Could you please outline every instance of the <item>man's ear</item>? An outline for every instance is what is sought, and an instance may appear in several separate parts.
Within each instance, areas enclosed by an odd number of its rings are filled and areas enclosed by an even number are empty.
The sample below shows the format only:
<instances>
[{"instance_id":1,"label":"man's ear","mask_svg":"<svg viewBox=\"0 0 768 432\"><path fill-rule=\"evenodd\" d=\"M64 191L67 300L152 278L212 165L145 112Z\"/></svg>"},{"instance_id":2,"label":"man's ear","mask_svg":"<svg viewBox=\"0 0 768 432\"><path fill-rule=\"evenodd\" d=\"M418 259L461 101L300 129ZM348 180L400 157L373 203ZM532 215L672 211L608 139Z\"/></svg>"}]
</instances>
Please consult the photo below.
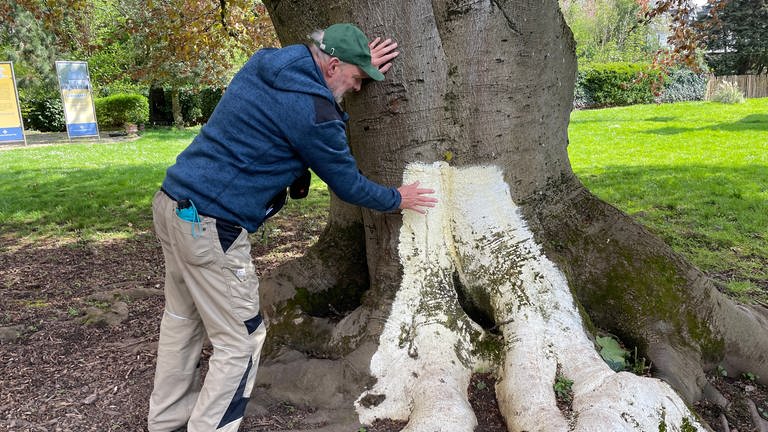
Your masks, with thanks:
<instances>
[{"instance_id":1,"label":"man's ear","mask_svg":"<svg viewBox=\"0 0 768 432\"><path fill-rule=\"evenodd\" d=\"M327 64L327 72L329 76L331 76L335 75L339 68L341 64L341 62L338 58L334 57L331 57Z\"/></svg>"}]
</instances>

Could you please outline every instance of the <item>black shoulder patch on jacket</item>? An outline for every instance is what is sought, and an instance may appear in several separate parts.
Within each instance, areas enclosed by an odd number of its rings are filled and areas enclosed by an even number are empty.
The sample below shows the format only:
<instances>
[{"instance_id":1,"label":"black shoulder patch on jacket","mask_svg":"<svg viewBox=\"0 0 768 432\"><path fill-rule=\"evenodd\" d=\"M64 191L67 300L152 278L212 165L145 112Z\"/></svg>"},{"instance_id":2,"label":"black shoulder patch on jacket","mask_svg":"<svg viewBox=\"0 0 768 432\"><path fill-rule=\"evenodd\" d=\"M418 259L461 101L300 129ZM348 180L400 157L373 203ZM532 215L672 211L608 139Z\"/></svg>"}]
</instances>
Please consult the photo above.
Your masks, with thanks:
<instances>
[{"instance_id":1,"label":"black shoulder patch on jacket","mask_svg":"<svg viewBox=\"0 0 768 432\"><path fill-rule=\"evenodd\" d=\"M335 120L343 120L342 115L337 108L337 104L332 102L327 99L317 96L313 96L315 113L315 123L317 124Z\"/></svg>"}]
</instances>

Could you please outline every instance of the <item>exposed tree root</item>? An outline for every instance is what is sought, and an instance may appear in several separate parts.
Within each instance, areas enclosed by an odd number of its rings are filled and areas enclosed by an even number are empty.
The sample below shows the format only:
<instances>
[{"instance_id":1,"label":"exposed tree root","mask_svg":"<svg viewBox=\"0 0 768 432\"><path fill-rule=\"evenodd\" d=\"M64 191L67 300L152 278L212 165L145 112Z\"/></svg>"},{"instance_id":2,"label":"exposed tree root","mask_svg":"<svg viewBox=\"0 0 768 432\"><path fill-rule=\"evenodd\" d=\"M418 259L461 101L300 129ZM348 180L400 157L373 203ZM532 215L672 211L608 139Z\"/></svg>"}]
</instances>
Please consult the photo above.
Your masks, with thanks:
<instances>
[{"instance_id":1,"label":"exposed tree root","mask_svg":"<svg viewBox=\"0 0 768 432\"><path fill-rule=\"evenodd\" d=\"M768 315L764 307L737 304L718 291L704 274L674 252L658 238L615 208L594 197L574 178L569 178L539 196L529 198L526 203L527 217L534 224L537 240L547 247L547 253L567 275L573 291L591 320L603 329L618 335L628 344L640 347L646 357L654 363L654 375L664 379L690 403L709 396L701 391L707 386L705 371L721 365L733 377L747 371L759 376L759 382L768 384Z\"/></svg>"},{"instance_id":2,"label":"exposed tree root","mask_svg":"<svg viewBox=\"0 0 768 432\"><path fill-rule=\"evenodd\" d=\"M751 398L746 400L747 405L757 432L768 432L768 421L767 421L761 417L753 400Z\"/></svg>"},{"instance_id":3,"label":"exposed tree root","mask_svg":"<svg viewBox=\"0 0 768 432\"><path fill-rule=\"evenodd\" d=\"M356 401L362 423L369 423L378 418L409 419L405 431L473 431L477 420L467 402L466 387L473 369L489 366L493 354L481 347L491 336L462 312L456 290L460 290L467 301L499 323L504 342L497 348L502 356L496 395L510 431L532 431L659 430L661 424L672 430L704 430L682 400L664 381L614 372L601 360L585 330L565 279L561 272L543 255L513 202L501 173L496 168L470 168L459 171L442 164L412 167L406 179L417 178L438 190L443 202L426 217L406 214L400 238L400 256L404 269L403 284L395 299L378 348L371 362L371 372L378 381ZM557 407L553 384L558 366L573 382L575 423L570 425Z\"/></svg>"},{"instance_id":4,"label":"exposed tree root","mask_svg":"<svg viewBox=\"0 0 768 432\"><path fill-rule=\"evenodd\" d=\"M730 427L725 415L723 414L720 415L721 426L724 431L725 432L730 432Z\"/></svg>"}]
</instances>

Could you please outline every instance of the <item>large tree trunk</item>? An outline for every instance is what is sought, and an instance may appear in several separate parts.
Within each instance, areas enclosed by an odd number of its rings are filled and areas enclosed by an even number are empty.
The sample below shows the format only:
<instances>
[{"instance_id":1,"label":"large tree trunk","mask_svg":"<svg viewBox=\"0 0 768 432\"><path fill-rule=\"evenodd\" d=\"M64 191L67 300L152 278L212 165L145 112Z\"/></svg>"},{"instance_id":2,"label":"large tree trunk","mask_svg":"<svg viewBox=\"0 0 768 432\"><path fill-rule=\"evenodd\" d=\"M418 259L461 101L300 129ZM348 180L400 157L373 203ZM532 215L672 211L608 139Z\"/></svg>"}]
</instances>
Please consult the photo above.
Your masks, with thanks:
<instances>
[{"instance_id":1,"label":"large tree trunk","mask_svg":"<svg viewBox=\"0 0 768 432\"><path fill-rule=\"evenodd\" d=\"M174 126L178 127L180 128L184 126L184 122L180 100L180 90L174 86L170 91L171 95L171 99L172 113Z\"/></svg>"},{"instance_id":2,"label":"large tree trunk","mask_svg":"<svg viewBox=\"0 0 768 432\"><path fill-rule=\"evenodd\" d=\"M273 397L345 413L350 424L384 418L407 420L410 431L472 431L476 420L466 399L470 373L482 368L498 372L497 396L509 430L660 430L661 423L673 430L704 430L686 406L710 389L703 372L716 365L768 378L768 315L765 311L735 304L715 290L709 280L627 216L592 196L572 174L567 154L567 132L576 68L573 39L555 1L386 1L265 1L283 45L300 42L314 29L336 22L355 22L370 35L395 37L402 53L384 83L372 83L347 100L351 145L362 171L374 180L391 186L415 179L438 190L439 206L425 215L382 214L353 208L333 198L328 229L305 258L289 263L262 281L262 303L271 334L258 379ZM591 337L599 330L614 334L649 358L664 381L611 371L596 353ZM566 419L557 409L552 387L557 370L574 382L574 418ZM344 430L341 419L330 430Z\"/></svg>"}]
</instances>

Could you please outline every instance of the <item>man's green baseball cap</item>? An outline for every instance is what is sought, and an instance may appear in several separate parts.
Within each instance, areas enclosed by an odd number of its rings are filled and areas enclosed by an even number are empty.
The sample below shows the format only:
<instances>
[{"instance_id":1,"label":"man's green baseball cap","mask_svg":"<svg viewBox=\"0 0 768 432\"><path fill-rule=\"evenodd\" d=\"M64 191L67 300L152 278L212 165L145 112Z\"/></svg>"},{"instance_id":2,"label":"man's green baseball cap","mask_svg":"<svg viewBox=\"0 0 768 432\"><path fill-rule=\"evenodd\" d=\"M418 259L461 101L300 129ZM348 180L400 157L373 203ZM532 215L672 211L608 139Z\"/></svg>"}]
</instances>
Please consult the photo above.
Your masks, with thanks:
<instances>
[{"instance_id":1,"label":"man's green baseball cap","mask_svg":"<svg viewBox=\"0 0 768 432\"><path fill-rule=\"evenodd\" d=\"M384 79L384 75L375 66L371 64L371 58L370 49L368 45L368 39L362 31L353 24L345 23L341 23L332 25L324 30L324 34L322 42L315 44L326 53L344 62L358 66L373 80L380 81Z\"/></svg>"}]
</instances>

